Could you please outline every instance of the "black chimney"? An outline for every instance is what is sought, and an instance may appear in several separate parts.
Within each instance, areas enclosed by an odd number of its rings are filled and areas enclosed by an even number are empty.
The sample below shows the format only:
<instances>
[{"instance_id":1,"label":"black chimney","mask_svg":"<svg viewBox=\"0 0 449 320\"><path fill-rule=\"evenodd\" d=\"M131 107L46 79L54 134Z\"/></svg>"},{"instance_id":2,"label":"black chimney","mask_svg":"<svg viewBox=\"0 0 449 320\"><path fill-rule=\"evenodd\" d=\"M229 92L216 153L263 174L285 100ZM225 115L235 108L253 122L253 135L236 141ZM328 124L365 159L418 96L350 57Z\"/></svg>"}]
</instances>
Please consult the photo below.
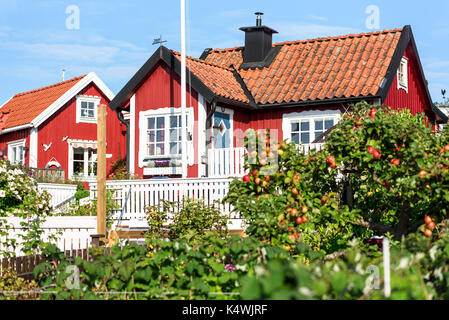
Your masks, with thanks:
<instances>
[{"instance_id":1,"label":"black chimney","mask_svg":"<svg viewBox=\"0 0 449 320\"><path fill-rule=\"evenodd\" d=\"M250 27L243 27L239 29L245 32L245 48L244 52L243 63L248 63L263 62L269 52L272 48L272 34L277 33L278 32L266 26L263 26L261 17L264 13L258 12L254 13L257 17L256 22L256 26Z\"/></svg>"}]
</instances>

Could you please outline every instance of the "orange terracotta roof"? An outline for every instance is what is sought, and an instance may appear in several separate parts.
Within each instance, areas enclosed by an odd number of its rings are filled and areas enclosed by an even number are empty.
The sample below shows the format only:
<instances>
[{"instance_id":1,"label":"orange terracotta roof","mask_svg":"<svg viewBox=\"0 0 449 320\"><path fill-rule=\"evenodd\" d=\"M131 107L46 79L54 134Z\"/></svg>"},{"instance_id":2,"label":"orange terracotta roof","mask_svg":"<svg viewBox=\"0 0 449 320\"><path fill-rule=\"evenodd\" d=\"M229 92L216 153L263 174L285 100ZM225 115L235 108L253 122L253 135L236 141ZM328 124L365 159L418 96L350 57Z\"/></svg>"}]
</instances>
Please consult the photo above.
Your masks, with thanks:
<instances>
[{"instance_id":1,"label":"orange terracotta roof","mask_svg":"<svg viewBox=\"0 0 449 320\"><path fill-rule=\"evenodd\" d=\"M274 104L340 98L345 98L376 95L384 78L398 44L403 29L395 29L369 33L286 42L273 44L282 48L268 67L247 69L237 69L257 104ZM244 49L240 47L225 49L211 50L204 61L225 68L233 65L237 68L243 63L242 54Z\"/></svg>"},{"instance_id":2,"label":"orange terracotta roof","mask_svg":"<svg viewBox=\"0 0 449 320\"><path fill-rule=\"evenodd\" d=\"M218 65L202 60L191 57L186 57L186 62L187 68L205 84L211 90L217 95L229 99L241 102L248 103L249 100L241 86L234 76L233 71L228 65L226 67ZM179 61L180 59L180 53L172 50L171 51Z\"/></svg>"},{"instance_id":3,"label":"orange terracotta roof","mask_svg":"<svg viewBox=\"0 0 449 320\"><path fill-rule=\"evenodd\" d=\"M83 78L86 75L74 78L58 83L30 91L17 94L3 106L0 109L0 131L6 129L28 124L32 121L47 108Z\"/></svg>"}]
</instances>

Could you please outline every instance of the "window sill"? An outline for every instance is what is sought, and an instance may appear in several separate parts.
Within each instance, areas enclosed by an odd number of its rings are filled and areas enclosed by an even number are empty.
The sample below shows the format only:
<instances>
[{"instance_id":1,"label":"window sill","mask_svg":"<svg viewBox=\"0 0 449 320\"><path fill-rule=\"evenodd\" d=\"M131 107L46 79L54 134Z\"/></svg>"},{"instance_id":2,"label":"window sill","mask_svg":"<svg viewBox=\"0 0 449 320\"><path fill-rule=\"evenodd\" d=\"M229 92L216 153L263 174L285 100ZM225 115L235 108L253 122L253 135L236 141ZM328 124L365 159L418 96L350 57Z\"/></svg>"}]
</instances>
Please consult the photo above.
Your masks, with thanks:
<instances>
[{"instance_id":1,"label":"window sill","mask_svg":"<svg viewBox=\"0 0 449 320\"><path fill-rule=\"evenodd\" d=\"M88 123L97 124L97 119L96 119L80 118L77 123Z\"/></svg>"}]
</instances>

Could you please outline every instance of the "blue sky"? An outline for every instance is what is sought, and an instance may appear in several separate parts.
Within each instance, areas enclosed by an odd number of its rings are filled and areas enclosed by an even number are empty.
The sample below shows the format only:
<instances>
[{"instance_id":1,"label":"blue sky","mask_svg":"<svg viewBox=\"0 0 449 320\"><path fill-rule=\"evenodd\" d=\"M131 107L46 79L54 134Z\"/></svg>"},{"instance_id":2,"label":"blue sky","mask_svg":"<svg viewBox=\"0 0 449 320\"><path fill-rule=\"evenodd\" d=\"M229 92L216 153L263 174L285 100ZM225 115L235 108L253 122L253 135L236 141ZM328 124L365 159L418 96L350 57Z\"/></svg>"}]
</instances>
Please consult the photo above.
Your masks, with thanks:
<instances>
[{"instance_id":1,"label":"blue sky","mask_svg":"<svg viewBox=\"0 0 449 320\"><path fill-rule=\"evenodd\" d=\"M75 0L0 0L0 105L10 98L13 94L52 84L61 80L61 69L66 68L66 79L95 71L114 93L118 92L157 48L151 44L162 33L166 46L176 50L180 49L179 0L132 0L128 1L106 0L93 1ZM329 1L318 1L282 0L273 1L233 0L220 1L202 0L187 0L188 54L198 57L206 47L223 48L243 45L244 35L238 27L254 25L255 19L254 12L259 11L265 12L262 22L280 32L274 36L274 42L373 31L367 27L366 21L370 14L366 13L367 6L373 5L379 7L379 29L399 28L410 23L412 27L431 92L434 101L442 101L440 90L445 87L449 92L449 2L445 0L415 1L363 1L359 0ZM66 22L72 15L65 13L69 5L76 5L80 12L79 29L68 29Z\"/></svg>"}]
</instances>

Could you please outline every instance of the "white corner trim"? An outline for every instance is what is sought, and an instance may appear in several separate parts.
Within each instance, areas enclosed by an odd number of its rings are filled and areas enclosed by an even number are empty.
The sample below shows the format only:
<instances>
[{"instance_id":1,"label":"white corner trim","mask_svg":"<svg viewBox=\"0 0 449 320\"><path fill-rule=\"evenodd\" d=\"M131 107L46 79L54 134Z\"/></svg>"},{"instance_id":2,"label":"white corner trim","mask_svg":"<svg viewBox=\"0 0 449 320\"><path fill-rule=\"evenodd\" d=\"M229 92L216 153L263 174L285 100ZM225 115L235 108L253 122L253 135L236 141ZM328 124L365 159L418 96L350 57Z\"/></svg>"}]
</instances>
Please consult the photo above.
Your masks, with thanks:
<instances>
[{"instance_id":1,"label":"white corner trim","mask_svg":"<svg viewBox=\"0 0 449 320\"><path fill-rule=\"evenodd\" d=\"M130 125L129 132L130 130L129 145L129 156L128 154L129 160L129 173L133 175L135 172L135 153L136 123L136 117L135 94L133 94L133 95L130 99Z\"/></svg>"},{"instance_id":2,"label":"white corner trim","mask_svg":"<svg viewBox=\"0 0 449 320\"><path fill-rule=\"evenodd\" d=\"M181 114L181 108L169 107L164 108L151 109L139 112L139 143L138 162L138 166L143 169L144 165L144 159L146 156L145 152L146 148L146 140L147 132L146 121L147 117L152 116L179 115ZM194 151L193 142L196 137L195 133L193 132L194 124L194 111L193 107L186 108L186 113L190 121L189 122L188 130L192 135L192 140L187 142L187 147L188 163L191 167L194 163ZM170 136L165 136L168 138Z\"/></svg>"},{"instance_id":3,"label":"white corner trim","mask_svg":"<svg viewBox=\"0 0 449 320\"><path fill-rule=\"evenodd\" d=\"M198 173L198 177L205 177L207 173L206 170L206 164L202 164L202 157L207 156L206 143L206 138L207 134L206 129L207 107L204 97L200 94L198 94L198 114L197 137L197 144L198 148L197 153Z\"/></svg>"},{"instance_id":4,"label":"white corner trim","mask_svg":"<svg viewBox=\"0 0 449 320\"><path fill-rule=\"evenodd\" d=\"M282 123L282 128L283 140L291 141L291 122L297 120L304 120L308 119L312 120L318 118L334 118L337 123L341 119L341 115L340 110L334 110L311 110L299 112L285 113L283 114Z\"/></svg>"},{"instance_id":5,"label":"white corner trim","mask_svg":"<svg viewBox=\"0 0 449 320\"><path fill-rule=\"evenodd\" d=\"M83 89L92 82L104 93L109 100L111 100L114 98L114 94L112 92L94 72L91 72L82 79L66 92L52 104L34 119L31 123L33 126L37 128L58 110L62 107L68 102Z\"/></svg>"},{"instance_id":6,"label":"white corner trim","mask_svg":"<svg viewBox=\"0 0 449 320\"><path fill-rule=\"evenodd\" d=\"M29 159L29 166L33 168L37 168L38 164L38 129L36 128L31 128L30 133L30 140Z\"/></svg>"}]
</instances>

